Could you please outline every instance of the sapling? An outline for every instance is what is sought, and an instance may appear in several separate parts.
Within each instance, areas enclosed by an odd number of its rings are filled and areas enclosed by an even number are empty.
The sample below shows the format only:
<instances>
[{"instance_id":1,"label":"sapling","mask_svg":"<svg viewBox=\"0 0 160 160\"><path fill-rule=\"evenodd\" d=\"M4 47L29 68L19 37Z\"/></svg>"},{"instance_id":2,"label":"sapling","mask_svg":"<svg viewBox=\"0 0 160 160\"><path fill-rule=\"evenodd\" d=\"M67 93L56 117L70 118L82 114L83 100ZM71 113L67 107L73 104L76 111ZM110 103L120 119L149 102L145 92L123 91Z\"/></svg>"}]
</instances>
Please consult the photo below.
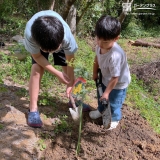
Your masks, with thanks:
<instances>
[{"instance_id":1,"label":"sapling","mask_svg":"<svg viewBox=\"0 0 160 160\"><path fill-rule=\"evenodd\" d=\"M78 155L80 151L81 138L82 124L82 114L83 102L85 98L87 91L88 90L86 90L84 85L82 85L82 89L81 90L78 94L79 100L80 98L79 105L80 109L79 110L80 114L79 112L79 127L78 140L76 150L76 155Z\"/></svg>"}]
</instances>

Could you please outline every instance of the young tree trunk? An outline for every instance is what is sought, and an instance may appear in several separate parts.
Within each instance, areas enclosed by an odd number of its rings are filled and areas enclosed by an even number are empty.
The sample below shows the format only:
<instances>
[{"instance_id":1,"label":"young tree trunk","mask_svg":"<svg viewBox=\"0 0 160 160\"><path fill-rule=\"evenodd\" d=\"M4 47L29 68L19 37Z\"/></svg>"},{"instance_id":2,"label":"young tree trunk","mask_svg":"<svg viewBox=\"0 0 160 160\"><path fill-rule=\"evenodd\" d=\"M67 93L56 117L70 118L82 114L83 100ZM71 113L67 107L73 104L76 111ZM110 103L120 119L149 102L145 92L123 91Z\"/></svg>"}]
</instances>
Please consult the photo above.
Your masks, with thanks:
<instances>
[{"instance_id":1,"label":"young tree trunk","mask_svg":"<svg viewBox=\"0 0 160 160\"><path fill-rule=\"evenodd\" d=\"M36 0L37 6L38 11L40 11L40 7L39 2L40 1Z\"/></svg>"},{"instance_id":2,"label":"young tree trunk","mask_svg":"<svg viewBox=\"0 0 160 160\"><path fill-rule=\"evenodd\" d=\"M72 33L75 37L76 31L76 8L73 4L72 7L70 9L69 13L67 17L67 22L70 27Z\"/></svg>"},{"instance_id":3,"label":"young tree trunk","mask_svg":"<svg viewBox=\"0 0 160 160\"><path fill-rule=\"evenodd\" d=\"M125 7L127 8L126 9L125 11L123 7L123 9L122 12L119 17L119 20L121 24L122 24L128 12L129 11L131 6ZM123 3L130 3L130 5L132 5L132 4L134 0L124 0L122 4L123 6Z\"/></svg>"},{"instance_id":4,"label":"young tree trunk","mask_svg":"<svg viewBox=\"0 0 160 160\"><path fill-rule=\"evenodd\" d=\"M64 20L66 20L71 7L75 2L77 0L66 0L66 1L62 14L61 14Z\"/></svg>"},{"instance_id":5,"label":"young tree trunk","mask_svg":"<svg viewBox=\"0 0 160 160\"><path fill-rule=\"evenodd\" d=\"M55 0L52 0L51 3L50 8L48 9L53 10L55 5Z\"/></svg>"}]
</instances>

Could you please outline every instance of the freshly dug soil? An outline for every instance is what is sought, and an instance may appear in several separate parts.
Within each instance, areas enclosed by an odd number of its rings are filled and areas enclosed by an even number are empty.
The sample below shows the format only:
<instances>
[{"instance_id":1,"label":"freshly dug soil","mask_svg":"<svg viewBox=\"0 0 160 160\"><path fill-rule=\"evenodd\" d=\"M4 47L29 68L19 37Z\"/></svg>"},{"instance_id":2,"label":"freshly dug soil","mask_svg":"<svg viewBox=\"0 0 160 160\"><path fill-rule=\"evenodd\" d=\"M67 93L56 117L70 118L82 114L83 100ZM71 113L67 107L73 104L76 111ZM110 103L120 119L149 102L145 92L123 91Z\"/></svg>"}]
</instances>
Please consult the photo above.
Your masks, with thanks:
<instances>
[{"instance_id":1,"label":"freshly dug soil","mask_svg":"<svg viewBox=\"0 0 160 160\"><path fill-rule=\"evenodd\" d=\"M116 129L109 131L103 128L101 118L97 120L91 120L88 115L88 112L83 113L83 121L81 141L81 150L79 156L76 156L75 152L78 139L78 124L72 121L68 108L68 104L58 101L55 103L59 104L59 109L55 111L55 115L67 115L69 118L65 121L72 126L71 131L55 134L55 126L52 124L54 120L53 118L48 118L44 115L54 110L51 106L39 107L44 125L42 129L35 129L26 125L26 114L28 110L28 100L24 97L17 96L17 91L18 93L21 87L13 86L13 83L10 87L8 81L8 85L0 86L8 91L0 94L0 100L0 160L62 160L62 159L69 160L112 160L160 160L160 135L157 135L146 121L146 120L141 117L138 110L132 108L126 105L123 105L123 117ZM94 97L92 102L96 103L96 99ZM40 139L46 139L42 142ZM47 146L42 147L44 143Z\"/></svg>"}]
</instances>

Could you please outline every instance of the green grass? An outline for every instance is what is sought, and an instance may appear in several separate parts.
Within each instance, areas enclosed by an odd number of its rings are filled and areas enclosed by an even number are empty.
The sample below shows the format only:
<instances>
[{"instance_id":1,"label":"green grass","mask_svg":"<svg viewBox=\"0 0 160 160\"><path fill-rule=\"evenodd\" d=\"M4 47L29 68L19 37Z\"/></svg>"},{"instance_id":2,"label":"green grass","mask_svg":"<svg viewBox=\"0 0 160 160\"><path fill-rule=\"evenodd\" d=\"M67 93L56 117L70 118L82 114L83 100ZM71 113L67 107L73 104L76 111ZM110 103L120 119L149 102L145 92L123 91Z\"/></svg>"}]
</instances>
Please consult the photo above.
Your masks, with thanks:
<instances>
[{"instance_id":1,"label":"green grass","mask_svg":"<svg viewBox=\"0 0 160 160\"><path fill-rule=\"evenodd\" d=\"M139 38L152 37L160 37L160 31L159 33L160 26L158 25L153 26L151 27L147 27L149 28L144 27L140 21L138 21L138 23L134 21L136 20L132 20L125 29L122 28L121 36L124 38L131 38L135 40Z\"/></svg>"},{"instance_id":2,"label":"green grass","mask_svg":"<svg viewBox=\"0 0 160 160\"><path fill-rule=\"evenodd\" d=\"M1 123L0 126L0 130L4 128L4 127Z\"/></svg>"},{"instance_id":3,"label":"green grass","mask_svg":"<svg viewBox=\"0 0 160 160\"><path fill-rule=\"evenodd\" d=\"M75 67L75 73L76 77L80 77L81 76L85 78L88 82L87 84L88 86L93 84L92 79L92 74L93 62L95 55L95 54L92 50L90 46L86 44L86 41L78 39L76 39L78 44L79 48L76 54Z\"/></svg>"},{"instance_id":4,"label":"green grass","mask_svg":"<svg viewBox=\"0 0 160 160\"><path fill-rule=\"evenodd\" d=\"M160 134L160 107L160 103L154 100L154 96L147 92L146 88L143 87L143 82L136 79L135 75L132 75L132 81L128 89L127 99L126 101L128 105L129 106L139 109L142 116L142 117L146 119L154 129L156 132Z\"/></svg>"},{"instance_id":5,"label":"green grass","mask_svg":"<svg viewBox=\"0 0 160 160\"><path fill-rule=\"evenodd\" d=\"M23 18L15 17L11 16L13 17L3 17L3 18L5 21L4 26L0 28L0 34L5 34L13 36L14 35L18 34L23 35L27 20Z\"/></svg>"},{"instance_id":6,"label":"green grass","mask_svg":"<svg viewBox=\"0 0 160 160\"><path fill-rule=\"evenodd\" d=\"M37 145L40 150L43 151L45 148L46 150L46 145L44 140L43 139L39 139L41 140L37 141Z\"/></svg>"},{"instance_id":7,"label":"green grass","mask_svg":"<svg viewBox=\"0 0 160 160\"><path fill-rule=\"evenodd\" d=\"M126 52L129 63L132 67L134 65L138 66L136 65L141 65L152 62L157 61L159 58L160 60L160 54L159 49L158 49L151 47L132 46L128 44L129 40L133 40L131 39L121 39L121 37L118 41L118 42L120 45L124 50ZM144 41L151 42L149 41L154 41L154 38L148 37L150 38L145 38ZM156 43L158 43L158 42L154 42Z\"/></svg>"},{"instance_id":8,"label":"green grass","mask_svg":"<svg viewBox=\"0 0 160 160\"><path fill-rule=\"evenodd\" d=\"M54 130L55 134L57 134L65 132L71 132L72 128L71 123L70 125L67 121L68 117L67 115L61 115L63 116L58 116L58 117L60 120L60 122L57 122L55 125L55 129Z\"/></svg>"}]
</instances>

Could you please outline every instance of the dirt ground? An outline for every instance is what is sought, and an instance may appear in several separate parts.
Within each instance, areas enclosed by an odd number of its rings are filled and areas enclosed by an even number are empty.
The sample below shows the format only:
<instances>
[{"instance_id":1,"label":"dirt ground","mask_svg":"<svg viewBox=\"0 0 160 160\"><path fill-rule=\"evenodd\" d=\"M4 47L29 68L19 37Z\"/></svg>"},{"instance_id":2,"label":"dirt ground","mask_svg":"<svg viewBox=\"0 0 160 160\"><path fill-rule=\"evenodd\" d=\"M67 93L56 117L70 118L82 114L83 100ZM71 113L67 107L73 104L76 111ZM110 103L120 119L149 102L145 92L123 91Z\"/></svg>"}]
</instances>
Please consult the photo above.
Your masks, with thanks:
<instances>
[{"instance_id":1,"label":"dirt ground","mask_svg":"<svg viewBox=\"0 0 160 160\"><path fill-rule=\"evenodd\" d=\"M146 120L141 117L139 111L124 104L122 109L123 117L119 125L116 129L109 131L103 128L101 119L94 121L90 119L87 112L83 113L83 119L81 143L81 150L78 157L75 152L78 138L78 124L74 123L70 115L66 101L61 101L55 98L55 103L59 109L55 110L55 115L66 115L69 117L67 121L72 128L70 131L68 131L56 134L55 131L56 128L54 124L55 120L55 116L48 118L44 116L53 111L53 107L49 106L40 106L39 108L44 125L41 129L35 129L26 125L26 114L28 110L28 99L25 97L18 96L18 92L24 88L28 91L28 86L20 86L8 80L4 84L0 86L1 89L0 96L0 160L76 160L152 160L160 160L160 135L156 134L147 122ZM153 64L151 63L140 68L133 69L133 72L142 79L147 73L148 77L143 79L149 80L150 76L154 74L160 80L160 66L159 61ZM92 106L95 108L97 104L95 96L95 91L93 91L92 98ZM43 143L41 139L46 139ZM46 146L42 147L44 143ZM145 66L147 69L144 70Z\"/></svg>"},{"instance_id":2,"label":"dirt ground","mask_svg":"<svg viewBox=\"0 0 160 160\"><path fill-rule=\"evenodd\" d=\"M156 90L155 99L158 98L159 92L160 94L160 88L159 90L160 86L159 84L160 74L160 60L153 62L140 66L136 67L133 67L131 71L141 80L143 80L144 84L149 87L149 92L154 92L154 90Z\"/></svg>"},{"instance_id":3,"label":"dirt ground","mask_svg":"<svg viewBox=\"0 0 160 160\"><path fill-rule=\"evenodd\" d=\"M149 125L140 115L138 110L133 109L128 106L124 104L122 110L123 114L123 118L118 126L115 130L109 131L103 128L101 119L94 121L90 119L87 112L83 113L83 122L81 144L81 149L80 153L77 158L75 152L78 136L78 125L71 120L67 104L62 102L58 102L59 106L62 109L56 111L56 115L60 114L64 114L69 116L68 122L73 126L71 132L66 132L55 134L54 131L53 119L45 118L43 114L49 113L52 109L50 106L46 107L40 107L41 116L43 120L44 124L43 128L39 129L34 129L26 125L26 118L25 116L28 110L28 101L23 97L19 97L15 94L21 87L5 85L4 86L7 90L7 92L1 93L0 100L0 124L3 128L1 126L0 133L0 160L43 160L41 159L50 160L63 160L61 159L72 160L76 159L83 160L111 160L109 159L118 160L160 160L160 136L155 133ZM38 142L42 137L42 136L46 138L45 143L47 148L41 151Z\"/></svg>"}]
</instances>

